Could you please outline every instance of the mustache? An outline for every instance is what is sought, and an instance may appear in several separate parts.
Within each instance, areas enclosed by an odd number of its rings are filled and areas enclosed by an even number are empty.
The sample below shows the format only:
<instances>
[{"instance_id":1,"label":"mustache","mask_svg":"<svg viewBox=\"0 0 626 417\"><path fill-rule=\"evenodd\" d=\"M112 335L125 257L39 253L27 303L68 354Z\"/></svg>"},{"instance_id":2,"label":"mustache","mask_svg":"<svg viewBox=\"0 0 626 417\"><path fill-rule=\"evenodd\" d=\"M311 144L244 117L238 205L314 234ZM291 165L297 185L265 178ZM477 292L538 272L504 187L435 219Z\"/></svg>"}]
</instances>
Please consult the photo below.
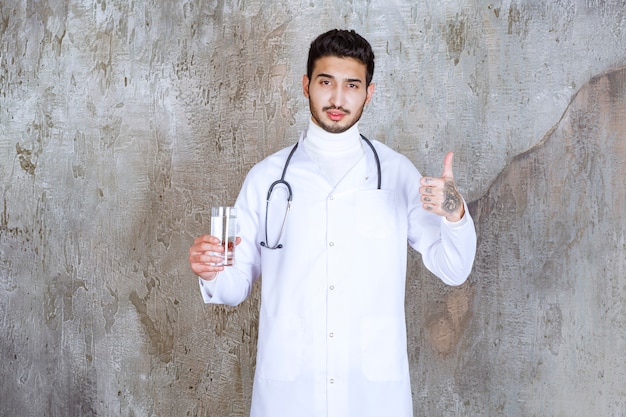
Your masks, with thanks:
<instances>
[{"instance_id":1,"label":"mustache","mask_svg":"<svg viewBox=\"0 0 626 417\"><path fill-rule=\"evenodd\" d=\"M351 113L350 111L342 107L338 107L333 105L329 106L327 106L322 108L322 110L325 112L329 110L338 110L346 114L347 115Z\"/></svg>"}]
</instances>

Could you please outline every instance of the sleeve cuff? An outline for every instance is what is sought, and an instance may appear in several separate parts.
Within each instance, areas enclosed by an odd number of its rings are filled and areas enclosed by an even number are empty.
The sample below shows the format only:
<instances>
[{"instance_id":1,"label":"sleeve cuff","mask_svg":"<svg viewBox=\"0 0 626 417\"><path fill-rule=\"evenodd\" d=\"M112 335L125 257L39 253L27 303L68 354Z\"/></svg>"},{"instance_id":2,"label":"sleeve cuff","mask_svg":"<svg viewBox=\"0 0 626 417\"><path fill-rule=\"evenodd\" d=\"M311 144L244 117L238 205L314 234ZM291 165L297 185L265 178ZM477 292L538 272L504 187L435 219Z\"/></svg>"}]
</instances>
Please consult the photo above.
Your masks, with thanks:
<instances>
[{"instance_id":1,"label":"sleeve cuff","mask_svg":"<svg viewBox=\"0 0 626 417\"><path fill-rule=\"evenodd\" d=\"M458 221L456 222L449 221L446 217L442 217L444 224L445 224L450 228L460 228L467 224L468 221L470 221L471 217L469 214L469 211L467 205L464 200L464 214L462 218Z\"/></svg>"},{"instance_id":2,"label":"sleeve cuff","mask_svg":"<svg viewBox=\"0 0 626 417\"><path fill-rule=\"evenodd\" d=\"M214 294L217 280L217 276L212 280L208 281L198 277L200 289L204 302L207 303L210 301Z\"/></svg>"}]
</instances>

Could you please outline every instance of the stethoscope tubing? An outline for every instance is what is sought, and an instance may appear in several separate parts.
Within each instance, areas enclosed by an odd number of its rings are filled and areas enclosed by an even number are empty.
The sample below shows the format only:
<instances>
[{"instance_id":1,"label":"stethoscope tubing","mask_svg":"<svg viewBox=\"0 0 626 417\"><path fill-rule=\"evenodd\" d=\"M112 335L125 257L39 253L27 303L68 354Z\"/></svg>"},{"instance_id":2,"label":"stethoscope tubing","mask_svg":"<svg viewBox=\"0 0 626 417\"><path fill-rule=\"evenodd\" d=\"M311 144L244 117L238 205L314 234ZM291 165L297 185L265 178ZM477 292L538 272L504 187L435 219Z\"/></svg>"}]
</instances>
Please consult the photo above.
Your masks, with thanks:
<instances>
[{"instance_id":1,"label":"stethoscope tubing","mask_svg":"<svg viewBox=\"0 0 626 417\"><path fill-rule=\"evenodd\" d=\"M269 249L279 249L283 247L283 245L279 243L282 236L288 212L289 212L293 196L291 185L285 180L286 173L291 159L295 152L298 146L297 142L293 147L288 156L284 165L281 178L273 182L268 189L266 201L265 226L265 241L260 242L260 245ZM288 191L288 199L287 206L276 245L270 246L268 243L267 227L269 204L274 187L280 184L286 186ZM372 150L377 166L377 189L381 190L381 164L378 154L370 140L365 137L362 134L361 137Z\"/></svg>"}]
</instances>

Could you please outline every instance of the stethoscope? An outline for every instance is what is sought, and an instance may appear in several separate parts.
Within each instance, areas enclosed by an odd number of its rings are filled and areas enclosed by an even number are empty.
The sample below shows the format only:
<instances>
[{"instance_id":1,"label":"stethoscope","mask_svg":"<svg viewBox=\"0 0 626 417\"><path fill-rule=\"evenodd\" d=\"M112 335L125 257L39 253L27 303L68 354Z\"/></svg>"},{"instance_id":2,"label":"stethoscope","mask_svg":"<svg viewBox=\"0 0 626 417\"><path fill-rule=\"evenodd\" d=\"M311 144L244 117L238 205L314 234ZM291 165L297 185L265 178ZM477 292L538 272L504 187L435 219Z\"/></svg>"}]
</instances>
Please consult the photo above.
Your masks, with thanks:
<instances>
[{"instance_id":1,"label":"stethoscope","mask_svg":"<svg viewBox=\"0 0 626 417\"><path fill-rule=\"evenodd\" d=\"M288 156L284 165L281 178L273 182L270 186L267 193L265 219L265 241L260 242L260 245L269 249L279 249L283 247L283 245L279 243L282 237L288 213L290 209L291 203L293 196L292 189L290 185L285 179L286 172L289 165L290 161L298 146L297 142L293 147ZM276 243L273 246L265 242L269 242L267 230L269 205L273 191L276 185L281 185L286 187L288 192L287 204L285 213ZM377 166L377 189L381 190L381 166L378 154L370 140L361 134L360 136L370 148L372 150Z\"/></svg>"}]
</instances>

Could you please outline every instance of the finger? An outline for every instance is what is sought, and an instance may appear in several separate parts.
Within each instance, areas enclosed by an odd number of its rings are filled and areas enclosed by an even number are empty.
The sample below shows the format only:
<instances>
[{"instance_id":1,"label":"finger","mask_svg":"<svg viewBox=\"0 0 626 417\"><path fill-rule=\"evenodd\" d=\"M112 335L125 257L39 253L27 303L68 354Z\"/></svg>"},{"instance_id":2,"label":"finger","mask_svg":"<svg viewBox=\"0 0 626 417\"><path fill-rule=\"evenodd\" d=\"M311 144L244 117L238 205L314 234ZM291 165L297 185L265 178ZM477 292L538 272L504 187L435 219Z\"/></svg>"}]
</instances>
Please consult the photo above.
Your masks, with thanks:
<instances>
[{"instance_id":1,"label":"finger","mask_svg":"<svg viewBox=\"0 0 626 417\"><path fill-rule=\"evenodd\" d=\"M424 196L426 195L434 197L443 197L443 191L445 184L442 179L438 179L436 183L431 184L419 187L419 191L420 195Z\"/></svg>"},{"instance_id":2,"label":"finger","mask_svg":"<svg viewBox=\"0 0 626 417\"><path fill-rule=\"evenodd\" d=\"M454 179L453 171L452 167L453 167L452 161L453 163L453 156L454 156L453 152L448 152L445 157L444 160L444 168L442 176L442 178L447 179Z\"/></svg>"},{"instance_id":3,"label":"finger","mask_svg":"<svg viewBox=\"0 0 626 417\"><path fill-rule=\"evenodd\" d=\"M194 240L194 245L200 244L203 243L218 243L219 239L210 235L203 235L196 237Z\"/></svg>"},{"instance_id":4,"label":"finger","mask_svg":"<svg viewBox=\"0 0 626 417\"><path fill-rule=\"evenodd\" d=\"M206 264L217 263L221 259L218 254L218 252L212 251L207 251L203 252L197 252L190 255L190 264Z\"/></svg>"},{"instance_id":5,"label":"finger","mask_svg":"<svg viewBox=\"0 0 626 417\"><path fill-rule=\"evenodd\" d=\"M198 263L193 265L192 263L191 268L194 273L199 276L206 276L206 274L213 274L224 270L224 266L220 265L214 265L206 263Z\"/></svg>"},{"instance_id":6,"label":"finger","mask_svg":"<svg viewBox=\"0 0 626 417\"><path fill-rule=\"evenodd\" d=\"M223 261L223 257L210 253L203 253L189 256L189 261L192 269L196 272L213 272L219 270L223 267L219 264Z\"/></svg>"},{"instance_id":7,"label":"finger","mask_svg":"<svg viewBox=\"0 0 626 417\"><path fill-rule=\"evenodd\" d=\"M214 245L213 245L206 243L197 243L199 244L195 244L189 248L189 252L190 256L199 255L201 255L205 253L210 251L214 251Z\"/></svg>"},{"instance_id":8,"label":"finger","mask_svg":"<svg viewBox=\"0 0 626 417\"><path fill-rule=\"evenodd\" d=\"M190 249L199 252L205 251L214 246L220 246L220 239L214 236L208 235L202 235L195 238L194 242Z\"/></svg>"},{"instance_id":9,"label":"finger","mask_svg":"<svg viewBox=\"0 0 626 417\"><path fill-rule=\"evenodd\" d=\"M202 243L191 246L189 250L190 258L200 256L209 256L213 254L218 254L224 252L225 250L224 246L220 244Z\"/></svg>"},{"instance_id":10,"label":"finger","mask_svg":"<svg viewBox=\"0 0 626 417\"><path fill-rule=\"evenodd\" d=\"M433 183L434 179L430 177L422 177L420 180L420 185L425 186L431 185Z\"/></svg>"}]
</instances>

